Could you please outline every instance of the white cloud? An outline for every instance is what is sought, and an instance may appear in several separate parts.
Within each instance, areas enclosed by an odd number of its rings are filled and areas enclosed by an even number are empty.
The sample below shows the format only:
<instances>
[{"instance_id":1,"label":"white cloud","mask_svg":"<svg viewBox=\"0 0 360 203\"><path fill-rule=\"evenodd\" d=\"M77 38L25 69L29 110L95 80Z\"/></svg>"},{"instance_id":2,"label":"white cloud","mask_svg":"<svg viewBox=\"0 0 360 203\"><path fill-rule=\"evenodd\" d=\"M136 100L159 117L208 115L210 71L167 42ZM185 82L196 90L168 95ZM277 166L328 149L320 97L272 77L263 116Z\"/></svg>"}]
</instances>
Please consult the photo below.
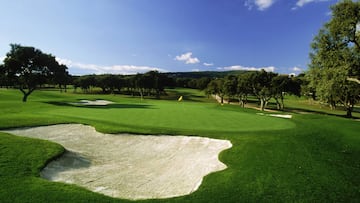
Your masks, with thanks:
<instances>
[{"instance_id":1,"label":"white cloud","mask_svg":"<svg viewBox=\"0 0 360 203\"><path fill-rule=\"evenodd\" d=\"M297 66L293 67L291 70L296 72L300 72L304 70L303 69L299 67L295 67Z\"/></svg>"},{"instance_id":2,"label":"white cloud","mask_svg":"<svg viewBox=\"0 0 360 203\"><path fill-rule=\"evenodd\" d=\"M190 71L195 72L200 72L200 69L193 69Z\"/></svg>"},{"instance_id":3,"label":"white cloud","mask_svg":"<svg viewBox=\"0 0 360 203\"><path fill-rule=\"evenodd\" d=\"M328 0L298 0L296 3L295 7L294 7L291 9L296 10L298 8L302 7L307 4L312 3L321 2L330 1Z\"/></svg>"},{"instance_id":4,"label":"white cloud","mask_svg":"<svg viewBox=\"0 0 360 203\"><path fill-rule=\"evenodd\" d=\"M155 70L162 72L166 72L166 70L160 68L154 67L145 66L125 65L118 65L106 66L91 64L87 64L76 62L71 61L71 60L59 58L55 59L61 64L63 64L69 67L69 69L73 68L80 69L87 73L84 74L103 74L107 73L114 74L130 74L143 73L148 71Z\"/></svg>"},{"instance_id":5,"label":"white cloud","mask_svg":"<svg viewBox=\"0 0 360 203\"><path fill-rule=\"evenodd\" d=\"M183 54L179 56L177 56L176 55L175 60L180 61L185 61L186 64L195 64L200 62L200 60L198 58L194 57L192 57L192 52L188 52Z\"/></svg>"},{"instance_id":6,"label":"white cloud","mask_svg":"<svg viewBox=\"0 0 360 203\"><path fill-rule=\"evenodd\" d=\"M246 0L244 5L250 10L252 9L254 5L258 8L258 10L262 11L265 10L274 4L275 0Z\"/></svg>"},{"instance_id":7,"label":"white cloud","mask_svg":"<svg viewBox=\"0 0 360 203\"><path fill-rule=\"evenodd\" d=\"M0 56L0 63L2 63L6 57L4 56Z\"/></svg>"},{"instance_id":8,"label":"white cloud","mask_svg":"<svg viewBox=\"0 0 360 203\"><path fill-rule=\"evenodd\" d=\"M204 66L213 66L215 64L211 63L203 63Z\"/></svg>"},{"instance_id":9,"label":"white cloud","mask_svg":"<svg viewBox=\"0 0 360 203\"><path fill-rule=\"evenodd\" d=\"M254 71L259 71L263 69L264 70L268 72L274 72L276 68L274 66L262 67L249 67L238 65L233 65L235 66L231 66L219 68L217 69L222 70L237 70Z\"/></svg>"}]
</instances>

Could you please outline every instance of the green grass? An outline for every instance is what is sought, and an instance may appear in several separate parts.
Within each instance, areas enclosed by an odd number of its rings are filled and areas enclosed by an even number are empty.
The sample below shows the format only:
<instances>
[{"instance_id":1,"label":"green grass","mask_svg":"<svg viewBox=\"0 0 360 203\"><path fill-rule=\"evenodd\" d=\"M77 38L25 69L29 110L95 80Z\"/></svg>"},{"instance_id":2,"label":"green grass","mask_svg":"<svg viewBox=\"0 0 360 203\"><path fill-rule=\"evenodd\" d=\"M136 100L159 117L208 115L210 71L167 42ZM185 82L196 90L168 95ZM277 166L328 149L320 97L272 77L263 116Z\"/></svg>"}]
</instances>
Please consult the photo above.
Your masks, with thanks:
<instances>
[{"instance_id":1,"label":"green grass","mask_svg":"<svg viewBox=\"0 0 360 203\"><path fill-rule=\"evenodd\" d=\"M35 91L29 98L29 103L21 103L21 94L14 90L0 89L0 128L43 125L59 123L81 123L93 125L101 132L125 132L155 134L180 134L204 136L231 140L233 148L220 153L220 160L229 167L224 171L212 174L206 177L198 191L188 196L159 200L146 200L150 202L259 202L265 201L284 202L360 202L360 135L360 122L333 116L314 114L305 115L295 114L291 120L257 115L257 111L230 105L221 106L208 99L196 90L176 89L169 91L169 95L161 100L146 99L142 101L138 98L109 95L87 95L49 91ZM77 186L50 182L39 178L39 172L46 162L60 154L64 150L58 144L0 133L0 202L94 202L125 201L93 193ZM107 99L117 103L106 107L75 107L66 103L80 99L97 99L95 98ZM179 95L184 95L184 102L176 102ZM291 105L295 105L297 101L290 98Z\"/></svg>"},{"instance_id":2,"label":"green grass","mask_svg":"<svg viewBox=\"0 0 360 203\"><path fill-rule=\"evenodd\" d=\"M167 100L141 100L137 98L106 95L93 95L61 94L53 91L35 92L28 104L17 100L13 94L19 94L11 90L4 90L1 96L3 98L13 97L15 100L0 101L2 105L7 107L0 109L0 129L5 128L23 126L45 125L51 123L67 123L72 122L88 124L94 126L98 130L104 132L126 132L152 134L166 134L205 135L232 134L241 132L267 130L278 130L296 127L292 121L271 118L257 115L251 109L249 112L239 111L239 107L229 106L221 106L215 103L193 102L190 94L192 90L186 90L186 95L183 102L178 102L177 99ZM69 102L81 99L95 99L97 98L107 99L117 103L104 107L102 106L81 107L70 105ZM195 98L200 96L195 94Z\"/></svg>"},{"instance_id":3,"label":"green grass","mask_svg":"<svg viewBox=\"0 0 360 203\"><path fill-rule=\"evenodd\" d=\"M340 116L345 117L346 113L346 111L344 107L340 104L338 104L337 108L334 110L330 109L329 105L321 104L317 101L313 101L313 100L309 98L290 96L286 99L285 100L285 104L287 108L287 110L294 112L303 112L323 114L329 115ZM352 111L353 117L360 118L360 112L359 108L354 108L354 109L353 113Z\"/></svg>"}]
</instances>

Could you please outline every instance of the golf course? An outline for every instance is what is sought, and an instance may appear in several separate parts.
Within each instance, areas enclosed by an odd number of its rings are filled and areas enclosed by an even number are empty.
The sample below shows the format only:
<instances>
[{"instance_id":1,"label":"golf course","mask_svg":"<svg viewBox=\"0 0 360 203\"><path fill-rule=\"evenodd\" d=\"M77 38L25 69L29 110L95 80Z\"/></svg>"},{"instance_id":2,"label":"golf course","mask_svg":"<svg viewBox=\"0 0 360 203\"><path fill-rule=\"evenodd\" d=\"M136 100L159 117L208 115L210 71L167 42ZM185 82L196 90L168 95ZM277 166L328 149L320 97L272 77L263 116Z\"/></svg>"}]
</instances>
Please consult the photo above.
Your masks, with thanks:
<instances>
[{"instance_id":1,"label":"golf course","mask_svg":"<svg viewBox=\"0 0 360 203\"><path fill-rule=\"evenodd\" d=\"M292 114L292 119L268 116L270 113L248 108L242 108L237 105L219 104L215 99L206 97L202 91L184 88L168 89L168 95L158 99L133 97L128 95L85 94L71 91L61 93L54 89L38 90L34 92L28 102L22 102L19 90L2 88L0 92L0 131L12 129L27 129L38 126L54 126L58 124L81 124L94 127L98 133L119 134L124 133L132 135L173 136L199 137L230 141L232 146L220 152L218 159L227 167L222 170L206 175L197 190L189 194L171 198L149 199L141 199L142 202L259 202L267 201L280 202L356 202L360 200L360 124L358 120L341 117L344 111L330 110L317 104L309 104L308 100L291 97L285 97L288 112L282 111L278 114ZM29 138L0 132L0 202L125 202L134 200L117 198L91 191L82 186L46 180L40 176L42 169L49 163L64 154L66 148L54 142L39 139ZM106 105L77 105L80 100L97 100L112 101ZM360 113L354 112L353 117L359 117ZM180 96L184 96L182 101L176 100Z\"/></svg>"},{"instance_id":2,"label":"golf course","mask_svg":"<svg viewBox=\"0 0 360 203\"><path fill-rule=\"evenodd\" d=\"M0 203L165 202L192 203L293 202L360 203L360 0L230 0L220 1L198 0L194 1L170 0L47 1L41 0L23 1L1 1L0 19Z\"/></svg>"}]
</instances>

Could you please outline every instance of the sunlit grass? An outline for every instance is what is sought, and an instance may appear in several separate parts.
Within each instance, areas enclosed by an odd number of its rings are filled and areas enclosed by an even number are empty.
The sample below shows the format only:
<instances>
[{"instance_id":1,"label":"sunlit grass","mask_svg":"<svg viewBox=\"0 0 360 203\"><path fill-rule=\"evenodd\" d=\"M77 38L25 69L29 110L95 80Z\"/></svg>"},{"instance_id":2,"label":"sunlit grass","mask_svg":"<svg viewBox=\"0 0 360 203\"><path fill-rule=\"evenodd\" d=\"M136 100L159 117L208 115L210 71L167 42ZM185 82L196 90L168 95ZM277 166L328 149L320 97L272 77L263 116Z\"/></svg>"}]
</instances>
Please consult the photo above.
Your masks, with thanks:
<instances>
[{"instance_id":1,"label":"sunlit grass","mask_svg":"<svg viewBox=\"0 0 360 203\"><path fill-rule=\"evenodd\" d=\"M257 115L257 111L232 105L220 105L208 99L199 91L184 89L174 90L161 100L146 99L141 101L138 97L111 95L90 95L67 93L60 93L56 91L38 91L29 97L28 103L21 103L21 93L15 90L0 89L0 128L43 125L59 123L81 123L93 125L101 132L126 132L156 134L180 134L205 136L230 140L234 144L232 148L220 154L220 160L228 166L227 170L207 176L198 191L188 196L161 200L147 200L151 202L261 202L265 201L284 202L356 202L360 200L360 138L358 134L360 127L359 121L332 116L315 114L296 114L289 120ZM73 185L49 182L39 178L39 171L46 161L60 154L63 148L57 144L0 133L0 198L4 202L95 202L124 201L103 196ZM106 107L78 107L67 104L80 99L107 99L116 103ZM309 108L300 101L290 98L287 102L289 107L296 106L297 102L305 110ZM177 102L178 95L184 95L184 102Z\"/></svg>"}]
</instances>

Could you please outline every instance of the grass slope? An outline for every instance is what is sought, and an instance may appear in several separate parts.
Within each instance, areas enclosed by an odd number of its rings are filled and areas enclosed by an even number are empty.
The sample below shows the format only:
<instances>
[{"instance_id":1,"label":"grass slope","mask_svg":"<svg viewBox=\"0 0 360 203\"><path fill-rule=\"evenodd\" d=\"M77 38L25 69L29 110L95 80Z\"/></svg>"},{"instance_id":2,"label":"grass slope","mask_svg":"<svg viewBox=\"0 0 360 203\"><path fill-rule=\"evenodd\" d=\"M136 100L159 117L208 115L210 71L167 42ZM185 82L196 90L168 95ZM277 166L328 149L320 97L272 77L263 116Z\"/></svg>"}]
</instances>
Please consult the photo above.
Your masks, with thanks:
<instances>
[{"instance_id":1,"label":"grass slope","mask_svg":"<svg viewBox=\"0 0 360 203\"><path fill-rule=\"evenodd\" d=\"M181 103L171 100L149 100L141 101L137 98L103 95L92 95L62 94L50 91L38 91L31 95L27 104L20 103L21 96L17 91L1 89L0 94L0 128L74 122L94 125L100 131L107 132L162 133L196 135L227 139L234 143L232 148L220 154L220 159L228 166L227 170L207 176L198 191L188 196L161 200L148 200L144 202L232 202L245 201L256 202L260 201L305 202L319 201L324 202L356 202L360 200L360 138L358 134L360 127L360 122L342 118L320 115L295 115L291 120L255 115L256 111L227 105L221 106L214 103L194 102L190 100L207 101L198 92L191 90L174 90L169 98L185 95L185 102ZM45 141L22 138L6 134L0 132L0 199L4 202L94 202L126 201L111 198L85 190L77 186L50 182L39 178L39 171L48 160L63 152L62 146ZM67 105L66 102L81 99L96 99L94 98L108 99L118 103L107 107L76 107Z\"/></svg>"}]
</instances>

